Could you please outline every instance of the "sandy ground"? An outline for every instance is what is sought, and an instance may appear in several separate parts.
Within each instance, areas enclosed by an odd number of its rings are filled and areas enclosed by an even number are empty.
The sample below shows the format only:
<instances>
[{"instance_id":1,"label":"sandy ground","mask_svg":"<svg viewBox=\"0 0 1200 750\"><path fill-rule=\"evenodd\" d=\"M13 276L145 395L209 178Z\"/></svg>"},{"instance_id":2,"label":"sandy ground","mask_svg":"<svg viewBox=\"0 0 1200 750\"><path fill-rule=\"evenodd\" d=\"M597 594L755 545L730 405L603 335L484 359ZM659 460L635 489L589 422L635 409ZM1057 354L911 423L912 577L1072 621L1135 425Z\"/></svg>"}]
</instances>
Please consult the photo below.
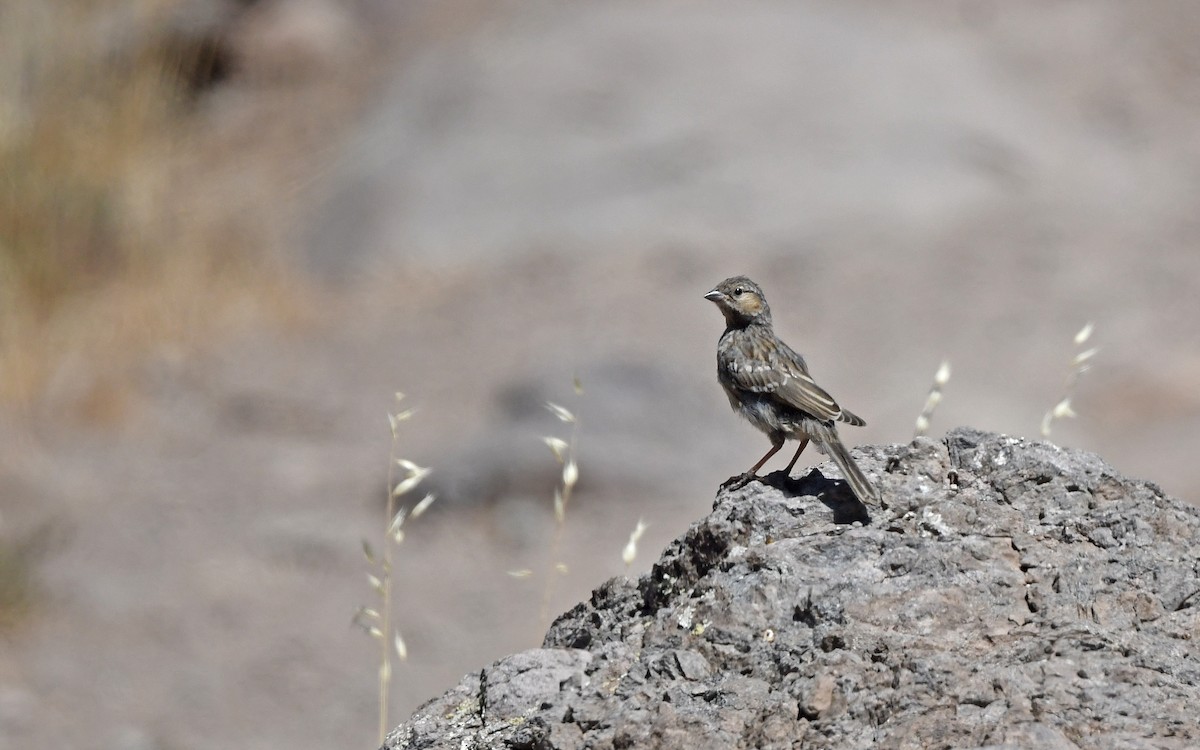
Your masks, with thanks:
<instances>
[{"instance_id":1,"label":"sandy ground","mask_svg":"<svg viewBox=\"0 0 1200 750\"><path fill-rule=\"evenodd\" d=\"M1054 440L1090 450L1184 498L1200 499L1200 468L1190 456L1200 422L1200 221L1200 101L1199 10L1184 4L865 2L516 4L467 14L400 57L371 110L333 152L296 239L297 258L330 284L312 298L316 322L296 330L252 332L200 359L150 358L134 383L142 408L119 428L82 426L50 406L2 426L2 518L8 529L46 526L49 544L37 567L45 601L0 648L0 747L161 748L371 747L375 738L375 643L348 625L357 605L373 603L359 539L379 537L390 440L385 416L398 389L420 410L400 431L398 454L434 468L435 512L414 522L396 554L398 617L411 657L397 669L392 723L481 663L539 642L544 611L560 612L608 576L625 573L620 550L639 517L650 523L632 572L642 572L663 545L709 508L717 484L752 464L767 442L735 418L715 383L712 352L723 321L702 295L723 277L744 272L764 283L781 335L808 356L816 378L869 425L843 431L848 443L906 442L940 361L954 366L932 432L961 424L1031 436L1061 393L1077 329L1093 320L1100 353L1075 394L1076 419L1054 425ZM556 549L551 500L557 469L540 436L566 433L541 402L558 400L580 413L581 486Z\"/></svg>"}]
</instances>

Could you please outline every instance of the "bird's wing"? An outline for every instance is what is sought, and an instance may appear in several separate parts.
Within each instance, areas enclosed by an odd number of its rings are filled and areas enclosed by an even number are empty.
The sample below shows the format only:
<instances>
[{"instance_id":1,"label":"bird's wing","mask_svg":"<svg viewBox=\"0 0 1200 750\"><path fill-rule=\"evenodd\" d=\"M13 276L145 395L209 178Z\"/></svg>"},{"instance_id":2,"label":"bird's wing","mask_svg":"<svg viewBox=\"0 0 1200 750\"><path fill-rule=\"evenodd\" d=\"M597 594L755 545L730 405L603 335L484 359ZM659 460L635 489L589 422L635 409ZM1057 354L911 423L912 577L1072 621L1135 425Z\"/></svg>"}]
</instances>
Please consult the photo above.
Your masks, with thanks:
<instances>
[{"instance_id":1,"label":"bird's wing","mask_svg":"<svg viewBox=\"0 0 1200 750\"><path fill-rule=\"evenodd\" d=\"M810 414L822 420L839 420L843 418L843 411L831 395L813 381L801 359L793 360L785 355L783 365L780 369L785 374L786 380L774 394L780 401Z\"/></svg>"},{"instance_id":2,"label":"bird's wing","mask_svg":"<svg viewBox=\"0 0 1200 750\"><path fill-rule=\"evenodd\" d=\"M801 356L780 342L772 351L756 351L755 356L745 358L737 369L729 373L738 387L752 392L768 394L783 404L802 411L820 420L845 420L844 412L830 395L813 381Z\"/></svg>"}]
</instances>

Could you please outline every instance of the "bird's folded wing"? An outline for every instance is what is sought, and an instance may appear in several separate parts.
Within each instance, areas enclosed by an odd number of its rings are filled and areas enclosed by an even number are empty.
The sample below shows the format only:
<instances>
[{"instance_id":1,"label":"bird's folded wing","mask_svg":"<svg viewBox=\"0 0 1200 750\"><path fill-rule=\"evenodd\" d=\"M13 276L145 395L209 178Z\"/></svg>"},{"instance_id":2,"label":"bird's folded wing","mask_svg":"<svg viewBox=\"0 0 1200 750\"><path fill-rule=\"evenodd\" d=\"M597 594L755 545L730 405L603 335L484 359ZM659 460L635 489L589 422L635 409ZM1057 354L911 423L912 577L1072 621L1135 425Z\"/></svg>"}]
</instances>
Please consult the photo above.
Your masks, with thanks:
<instances>
[{"instance_id":1,"label":"bird's folded wing","mask_svg":"<svg viewBox=\"0 0 1200 750\"><path fill-rule=\"evenodd\" d=\"M785 358L773 358L773 360L750 360L729 374L739 388L757 393L769 394L783 404L804 412L820 420L837 420L842 416L842 410L835 401L826 391L816 384L803 368Z\"/></svg>"},{"instance_id":2,"label":"bird's folded wing","mask_svg":"<svg viewBox=\"0 0 1200 750\"><path fill-rule=\"evenodd\" d=\"M842 415L842 409L830 395L813 381L807 373L789 373L787 381L780 386L774 394L780 401L810 414L822 420L838 420Z\"/></svg>"}]
</instances>

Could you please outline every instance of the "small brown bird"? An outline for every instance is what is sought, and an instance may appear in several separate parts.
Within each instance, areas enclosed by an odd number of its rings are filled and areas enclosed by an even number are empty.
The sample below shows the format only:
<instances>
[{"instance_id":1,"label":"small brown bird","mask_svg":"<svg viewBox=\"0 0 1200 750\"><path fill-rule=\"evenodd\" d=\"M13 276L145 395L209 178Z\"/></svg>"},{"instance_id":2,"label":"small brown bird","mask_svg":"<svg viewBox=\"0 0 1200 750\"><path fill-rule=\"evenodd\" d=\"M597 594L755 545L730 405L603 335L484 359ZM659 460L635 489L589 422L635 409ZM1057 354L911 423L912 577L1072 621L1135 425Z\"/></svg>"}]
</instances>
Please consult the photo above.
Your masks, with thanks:
<instances>
[{"instance_id":1,"label":"small brown bird","mask_svg":"<svg viewBox=\"0 0 1200 750\"><path fill-rule=\"evenodd\" d=\"M723 281L704 296L719 306L728 324L718 343L717 354L718 379L734 409L770 438L772 447L748 472L735 480L740 486L752 481L763 464L781 449L786 439L799 439L801 444L784 472L788 474L810 441L832 458L861 502L878 501L880 496L856 464L839 438L835 424L839 421L861 426L864 420L839 406L830 395L812 380L803 357L778 338L773 330L771 312L761 288L746 276L735 276Z\"/></svg>"}]
</instances>

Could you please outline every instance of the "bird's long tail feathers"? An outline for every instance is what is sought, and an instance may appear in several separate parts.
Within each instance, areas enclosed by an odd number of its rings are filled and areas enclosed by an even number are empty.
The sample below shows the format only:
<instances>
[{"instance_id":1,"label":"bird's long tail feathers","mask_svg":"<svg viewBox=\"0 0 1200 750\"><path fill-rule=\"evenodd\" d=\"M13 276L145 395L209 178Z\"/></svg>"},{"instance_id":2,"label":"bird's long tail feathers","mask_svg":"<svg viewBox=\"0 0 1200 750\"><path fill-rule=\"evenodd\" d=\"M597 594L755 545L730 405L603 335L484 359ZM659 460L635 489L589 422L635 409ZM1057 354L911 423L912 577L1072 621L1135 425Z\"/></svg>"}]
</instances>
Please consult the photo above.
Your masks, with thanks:
<instances>
[{"instance_id":1,"label":"bird's long tail feathers","mask_svg":"<svg viewBox=\"0 0 1200 750\"><path fill-rule=\"evenodd\" d=\"M858 499L865 504L870 503L879 504L879 496L877 491L858 466L836 433L831 430L824 435L819 447L835 462Z\"/></svg>"}]
</instances>

